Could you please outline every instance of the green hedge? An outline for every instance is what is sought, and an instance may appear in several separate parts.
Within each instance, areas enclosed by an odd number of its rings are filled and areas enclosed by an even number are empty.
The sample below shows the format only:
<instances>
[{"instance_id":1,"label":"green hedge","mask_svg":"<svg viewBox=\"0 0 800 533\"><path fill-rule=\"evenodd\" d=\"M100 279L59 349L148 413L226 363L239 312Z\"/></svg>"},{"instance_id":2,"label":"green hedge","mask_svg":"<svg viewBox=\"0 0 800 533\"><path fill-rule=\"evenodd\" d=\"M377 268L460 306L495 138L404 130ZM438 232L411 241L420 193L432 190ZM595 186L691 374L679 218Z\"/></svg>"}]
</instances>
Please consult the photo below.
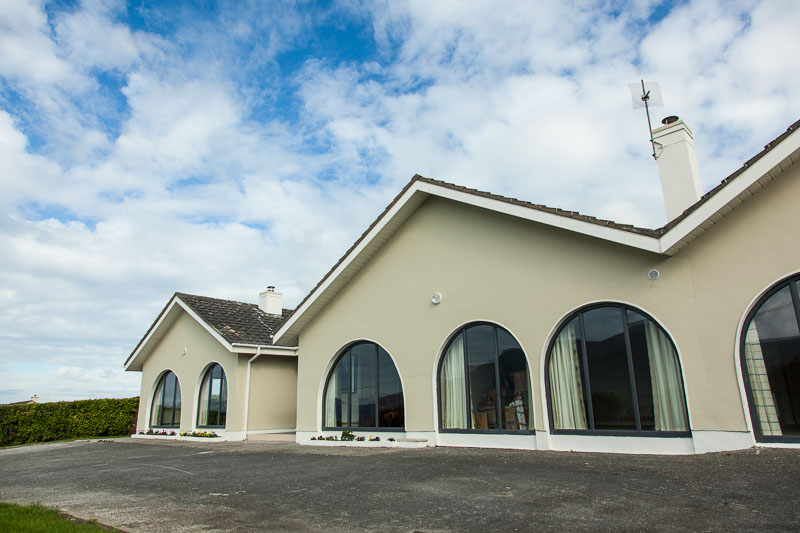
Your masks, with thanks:
<instances>
[{"instance_id":1,"label":"green hedge","mask_svg":"<svg viewBox=\"0 0 800 533\"><path fill-rule=\"evenodd\" d=\"M0 405L0 446L15 445L86 437L113 436L131 434L135 431L138 407L138 397L133 398L85 400L22 405Z\"/></svg>"}]
</instances>

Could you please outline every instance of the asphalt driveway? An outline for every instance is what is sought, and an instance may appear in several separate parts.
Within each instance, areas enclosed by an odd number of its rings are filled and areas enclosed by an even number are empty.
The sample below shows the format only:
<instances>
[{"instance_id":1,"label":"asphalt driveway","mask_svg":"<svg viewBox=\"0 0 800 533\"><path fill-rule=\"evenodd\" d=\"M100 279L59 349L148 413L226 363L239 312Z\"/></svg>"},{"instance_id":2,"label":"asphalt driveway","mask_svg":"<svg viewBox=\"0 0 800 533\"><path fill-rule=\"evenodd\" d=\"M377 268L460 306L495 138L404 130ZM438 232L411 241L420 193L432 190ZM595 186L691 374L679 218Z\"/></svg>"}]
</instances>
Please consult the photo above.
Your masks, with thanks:
<instances>
[{"instance_id":1,"label":"asphalt driveway","mask_svg":"<svg viewBox=\"0 0 800 533\"><path fill-rule=\"evenodd\" d=\"M444 448L406 449L319 448L275 443L205 443L161 442L124 439L109 441L85 441L0 449L0 501L20 503L38 502L129 531L419 531L642 530L800 530L800 450L767 449L696 456L646 456Z\"/></svg>"}]
</instances>

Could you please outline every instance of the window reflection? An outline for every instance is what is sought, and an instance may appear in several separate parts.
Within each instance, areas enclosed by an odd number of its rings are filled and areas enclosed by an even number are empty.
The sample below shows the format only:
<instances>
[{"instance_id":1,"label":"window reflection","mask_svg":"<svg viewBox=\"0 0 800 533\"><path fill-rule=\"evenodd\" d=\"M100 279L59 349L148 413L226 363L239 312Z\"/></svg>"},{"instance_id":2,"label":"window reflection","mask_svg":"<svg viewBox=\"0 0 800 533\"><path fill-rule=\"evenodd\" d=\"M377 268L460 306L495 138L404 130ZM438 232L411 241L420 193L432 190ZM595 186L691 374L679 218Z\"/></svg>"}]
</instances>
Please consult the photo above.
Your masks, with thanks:
<instances>
[{"instance_id":1,"label":"window reflection","mask_svg":"<svg viewBox=\"0 0 800 533\"><path fill-rule=\"evenodd\" d=\"M180 386L175 374L170 371L165 374L158 382L154 396L153 406L151 410L151 426L160 427L180 427L181 397Z\"/></svg>"},{"instance_id":2,"label":"window reflection","mask_svg":"<svg viewBox=\"0 0 800 533\"><path fill-rule=\"evenodd\" d=\"M353 345L346 349L334 366L327 380L323 418L325 428L404 428L404 402L400 378L394 363L388 353L375 343L369 342L361 342Z\"/></svg>"},{"instance_id":3,"label":"window reflection","mask_svg":"<svg viewBox=\"0 0 800 533\"><path fill-rule=\"evenodd\" d=\"M440 427L444 430L510 431L531 430L529 377L525 355L517 341L504 329L496 325L480 323L467 326L454 336L446 348L439 369L439 380Z\"/></svg>"},{"instance_id":4,"label":"window reflection","mask_svg":"<svg viewBox=\"0 0 800 533\"><path fill-rule=\"evenodd\" d=\"M742 355L747 373L747 382L751 408L755 415L757 434L759 438L779 439L800 437L800 308L797 280L788 280L777 287L756 307L756 311L746 326L742 350Z\"/></svg>"},{"instance_id":5,"label":"window reflection","mask_svg":"<svg viewBox=\"0 0 800 533\"><path fill-rule=\"evenodd\" d=\"M577 313L561 329L551 345L548 356L548 401L554 430L614 432L685 432L689 429L682 378L676 352L671 341L657 324L634 309L618 305L593 306Z\"/></svg>"},{"instance_id":6,"label":"window reflection","mask_svg":"<svg viewBox=\"0 0 800 533\"><path fill-rule=\"evenodd\" d=\"M226 422L227 402L227 381L224 371L220 365L216 363L208 368L201 384L199 401L200 407L198 421L198 426L203 427L224 427Z\"/></svg>"}]
</instances>

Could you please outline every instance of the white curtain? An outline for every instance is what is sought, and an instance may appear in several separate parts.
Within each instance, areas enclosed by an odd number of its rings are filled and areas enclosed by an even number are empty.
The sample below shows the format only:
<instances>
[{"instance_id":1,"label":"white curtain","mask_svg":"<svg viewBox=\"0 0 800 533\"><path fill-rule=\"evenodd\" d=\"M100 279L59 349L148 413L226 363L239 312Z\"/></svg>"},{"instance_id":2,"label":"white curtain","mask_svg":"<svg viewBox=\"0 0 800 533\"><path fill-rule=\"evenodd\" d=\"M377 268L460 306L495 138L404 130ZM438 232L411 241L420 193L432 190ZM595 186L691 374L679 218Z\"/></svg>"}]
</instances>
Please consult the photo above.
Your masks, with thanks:
<instances>
[{"instance_id":1,"label":"white curtain","mask_svg":"<svg viewBox=\"0 0 800 533\"><path fill-rule=\"evenodd\" d=\"M328 382L326 399L325 404L325 413L326 419L324 425L328 427L337 427L336 412L336 397L338 389L338 363L332 371Z\"/></svg>"},{"instance_id":2,"label":"white curtain","mask_svg":"<svg viewBox=\"0 0 800 533\"><path fill-rule=\"evenodd\" d=\"M154 398L151 415L151 420L150 422L151 426L156 426L161 425L163 402L163 397L165 380L163 377L158 383L156 392Z\"/></svg>"},{"instance_id":3,"label":"white curtain","mask_svg":"<svg viewBox=\"0 0 800 533\"><path fill-rule=\"evenodd\" d=\"M442 427L453 429L467 429L466 394L466 384L464 366L464 333L457 336L451 343L445 355L441 370L440 382L441 392Z\"/></svg>"},{"instance_id":4,"label":"white curtain","mask_svg":"<svg viewBox=\"0 0 800 533\"><path fill-rule=\"evenodd\" d=\"M554 429L587 429L586 415L583 397L576 337L573 323L569 323L562 331L557 338L552 350L549 366L551 401Z\"/></svg>"},{"instance_id":5,"label":"white curtain","mask_svg":"<svg viewBox=\"0 0 800 533\"><path fill-rule=\"evenodd\" d=\"M681 377L678 365L677 356L669 340L654 323L646 320L645 325L646 339L648 350L654 407L655 425L656 431L688 431L688 425Z\"/></svg>"},{"instance_id":6,"label":"white curtain","mask_svg":"<svg viewBox=\"0 0 800 533\"><path fill-rule=\"evenodd\" d=\"M774 400L765 366L759 337L756 327L755 320L752 320L748 329L745 340L745 358L749 380L760 431L762 435L782 435Z\"/></svg>"},{"instance_id":7,"label":"white curtain","mask_svg":"<svg viewBox=\"0 0 800 533\"><path fill-rule=\"evenodd\" d=\"M207 372L201 385L199 398L200 408L200 414L198 424L200 426L208 425L209 421L208 419L209 395L209 389L211 382L211 372Z\"/></svg>"}]
</instances>

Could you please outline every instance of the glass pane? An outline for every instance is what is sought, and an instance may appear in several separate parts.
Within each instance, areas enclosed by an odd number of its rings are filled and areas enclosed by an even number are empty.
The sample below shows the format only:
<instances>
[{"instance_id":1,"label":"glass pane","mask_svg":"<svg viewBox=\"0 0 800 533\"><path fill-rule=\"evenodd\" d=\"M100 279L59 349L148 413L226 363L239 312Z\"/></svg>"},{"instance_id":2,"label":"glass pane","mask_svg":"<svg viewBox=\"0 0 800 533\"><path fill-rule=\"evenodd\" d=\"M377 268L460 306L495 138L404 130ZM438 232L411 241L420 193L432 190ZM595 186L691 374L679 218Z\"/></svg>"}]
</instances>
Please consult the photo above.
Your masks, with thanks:
<instances>
[{"instance_id":1,"label":"glass pane","mask_svg":"<svg viewBox=\"0 0 800 533\"><path fill-rule=\"evenodd\" d=\"M440 390L441 418L442 428L451 429L468 429L466 403L467 405L466 382L464 368L464 333L460 333L450 342L441 365L439 382Z\"/></svg>"},{"instance_id":2,"label":"glass pane","mask_svg":"<svg viewBox=\"0 0 800 533\"><path fill-rule=\"evenodd\" d=\"M220 406L219 411L218 424L222 426L226 424L227 397L227 381L224 372L220 366L220 370L222 377L222 386L220 398Z\"/></svg>"},{"instance_id":3,"label":"glass pane","mask_svg":"<svg viewBox=\"0 0 800 533\"><path fill-rule=\"evenodd\" d=\"M351 427L376 427L376 379L377 345L364 343L356 345L351 348L351 416L350 423Z\"/></svg>"},{"instance_id":4,"label":"glass pane","mask_svg":"<svg viewBox=\"0 0 800 533\"><path fill-rule=\"evenodd\" d=\"M549 362L549 380L550 394L549 398L554 429L576 429L583 430L588 429L586 410L586 392L583 387L582 352L582 343L580 323L580 318L575 318L564 326L552 346Z\"/></svg>"},{"instance_id":5,"label":"glass pane","mask_svg":"<svg viewBox=\"0 0 800 533\"><path fill-rule=\"evenodd\" d=\"M606 430L635 430L636 428L630 384L626 346L624 337L621 308L605 307L591 310L583 313L592 404L595 428Z\"/></svg>"},{"instance_id":6,"label":"glass pane","mask_svg":"<svg viewBox=\"0 0 800 533\"><path fill-rule=\"evenodd\" d=\"M494 327L489 325L480 325L467 328L466 333L470 391L470 409L474 429L498 429L495 357L495 344Z\"/></svg>"},{"instance_id":7,"label":"glass pane","mask_svg":"<svg viewBox=\"0 0 800 533\"><path fill-rule=\"evenodd\" d=\"M529 424L530 408L529 379L525 356L521 347L511 335L504 329L497 327L498 349L498 358L500 378L502 414L502 430L530 430Z\"/></svg>"},{"instance_id":8,"label":"glass pane","mask_svg":"<svg viewBox=\"0 0 800 533\"><path fill-rule=\"evenodd\" d=\"M379 411L378 425L382 427L404 427L404 403L402 389L400 379L394 363L388 353L378 346L378 371L379 381L378 385L379 401L378 407Z\"/></svg>"},{"instance_id":9,"label":"glass pane","mask_svg":"<svg viewBox=\"0 0 800 533\"><path fill-rule=\"evenodd\" d=\"M783 435L800 435L800 333L789 286L787 285L772 296L761 306L755 315L754 322L768 379L769 387L780 427Z\"/></svg>"},{"instance_id":10,"label":"glass pane","mask_svg":"<svg viewBox=\"0 0 800 533\"><path fill-rule=\"evenodd\" d=\"M163 404L164 378L162 378L158 383L154 397L151 418L151 426L157 426L161 425L162 414L163 410Z\"/></svg>"},{"instance_id":11,"label":"glass pane","mask_svg":"<svg viewBox=\"0 0 800 533\"><path fill-rule=\"evenodd\" d=\"M645 329L646 318L641 315L629 310L627 314L631 348L641 423L641 429L647 431L655 430L655 422L653 388L651 382L651 371L648 353L648 341Z\"/></svg>"},{"instance_id":12,"label":"glass pane","mask_svg":"<svg viewBox=\"0 0 800 533\"><path fill-rule=\"evenodd\" d=\"M200 426L207 426L209 417L208 408L208 402L210 378L210 374L206 373L201 386L199 398L200 412L199 411L198 424Z\"/></svg>"},{"instance_id":13,"label":"glass pane","mask_svg":"<svg viewBox=\"0 0 800 533\"><path fill-rule=\"evenodd\" d=\"M667 335L655 323L632 311L628 311L628 315L635 376L643 430L668 431L688 431L689 427L685 401L685 395L678 357L674 347ZM642 332L644 341L642 345Z\"/></svg>"},{"instance_id":14,"label":"glass pane","mask_svg":"<svg viewBox=\"0 0 800 533\"><path fill-rule=\"evenodd\" d=\"M172 408L174 404L175 386L175 377L173 373L170 373L165 376L164 381L163 406Z\"/></svg>"},{"instance_id":15,"label":"glass pane","mask_svg":"<svg viewBox=\"0 0 800 533\"><path fill-rule=\"evenodd\" d=\"M210 392L208 412L209 412L209 418L208 425L219 425L219 417L221 394L222 382L218 365L212 368L210 379Z\"/></svg>"},{"instance_id":16,"label":"glass pane","mask_svg":"<svg viewBox=\"0 0 800 533\"><path fill-rule=\"evenodd\" d=\"M329 427L344 427L348 426L350 378L350 356L348 351L339 361L333 371L329 380L326 404L326 425Z\"/></svg>"},{"instance_id":17,"label":"glass pane","mask_svg":"<svg viewBox=\"0 0 800 533\"><path fill-rule=\"evenodd\" d=\"M174 379L175 383L175 395L173 415L173 426L180 426L181 402L181 392L180 385L175 375L171 374Z\"/></svg>"}]
</instances>

